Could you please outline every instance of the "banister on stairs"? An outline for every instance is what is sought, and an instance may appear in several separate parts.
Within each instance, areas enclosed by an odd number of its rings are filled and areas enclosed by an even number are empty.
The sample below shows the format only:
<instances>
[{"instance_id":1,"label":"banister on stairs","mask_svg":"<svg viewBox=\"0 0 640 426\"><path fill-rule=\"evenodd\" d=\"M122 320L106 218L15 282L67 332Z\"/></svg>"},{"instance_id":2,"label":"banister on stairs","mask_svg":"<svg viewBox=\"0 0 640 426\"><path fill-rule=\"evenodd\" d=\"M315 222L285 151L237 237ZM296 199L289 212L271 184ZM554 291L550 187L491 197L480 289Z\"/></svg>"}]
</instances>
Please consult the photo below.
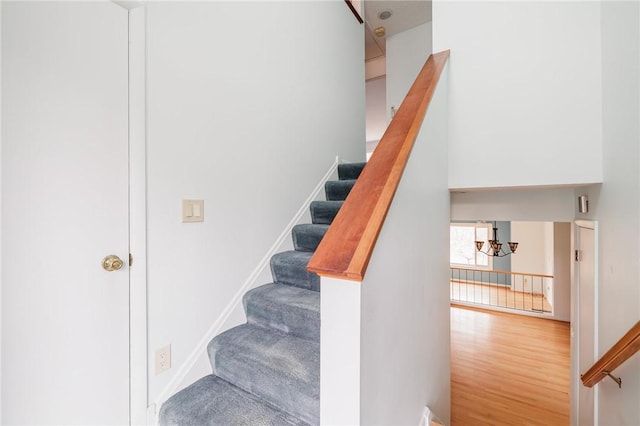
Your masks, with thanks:
<instances>
[{"instance_id":1,"label":"banister on stairs","mask_svg":"<svg viewBox=\"0 0 640 426\"><path fill-rule=\"evenodd\" d=\"M405 167L441 74L449 55L449 50L430 56L394 117L361 175L308 265L307 269L322 276L339 278L356 281L362 280L378 236L403 173Z\"/></svg>"},{"instance_id":2,"label":"banister on stairs","mask_svg":"<svg viewBox=\"0 0 640 426\"><path fill-rule=\"evenodd\" d=\"M621 387L621 379L611 376L612 372L640 350L640 320L634 326L630 328L628 332L617 342L586 372L581 377L583 385L588 387L592 387L604 378L610 375Z\"/></svg>"},{"instance_id":3,"label":"banister on stairs","mask_svg":"<svg viewBox=\"0 0 640 426\"><path fill-rule=\"evenodd\" d=\"M431 244L432 240L447 240L450 218L447 176L448 86L447 60L449 55L448 51L429 57L373 154L317 248L306 268L320 276L321 345L320 350L320 424L419 424L421 412L427 407L447 424L449 419L450 370L449 290L440 284L447 281L449 273L448 254Z\"/></svg>"}]
</instances>

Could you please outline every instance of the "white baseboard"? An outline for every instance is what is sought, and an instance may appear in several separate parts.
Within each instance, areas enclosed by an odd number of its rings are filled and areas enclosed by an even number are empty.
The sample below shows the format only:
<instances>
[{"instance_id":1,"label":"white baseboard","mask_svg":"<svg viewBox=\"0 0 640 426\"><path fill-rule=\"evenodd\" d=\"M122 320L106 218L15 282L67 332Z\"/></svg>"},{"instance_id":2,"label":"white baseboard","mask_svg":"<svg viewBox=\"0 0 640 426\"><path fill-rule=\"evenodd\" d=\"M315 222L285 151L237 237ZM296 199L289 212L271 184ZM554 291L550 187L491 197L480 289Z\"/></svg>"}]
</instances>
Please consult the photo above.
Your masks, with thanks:
<instances>
[{"instance_id":1,"label":"white baseboard","mask_svg":"<svg viewBox=\"0 0 640 426\"><path fill-rule=\"evenodd\" d=\"M146 425L158 425L159 421L158 412L158 405L155 403L151 403L147 408Z\"/></svg>"},{"instance_id":2,"label":"white baseboard","mask_svg":"<svg viewBox=\"0 0 640 426\"><path fill-rule=\"evenodd\" d=\"M302 218L308 211L310 203L315 200L324 188L324 184L336 171L340 161L337 156L334 162L292 219L261 260L253 271L234 295L220 315L203 336L187 358L180 366L173 377L156 399L150 405L152 411L157 411L164 401L179 390L179 387L196 364L197 360L205 354L208 343L222 331L227 321L234 310L240 307L243 295L256 285L256 281L270 264L271 257L277 253L286 240L291 237L291 232L294 226L300 222ZM153 413L157 416L157 412Z\"/></svg>"},{"instance_id":3,"label":"white baseboard","mask_svg":"<svg viewBox=\"0 0 640 426\"><path fill-rule=\"evenodd\" d=\"M427 405L426 407L425 405L419 424L419 426L432 426L443 425L443 424L434 414Z\"/></svg>"}]
</instances>

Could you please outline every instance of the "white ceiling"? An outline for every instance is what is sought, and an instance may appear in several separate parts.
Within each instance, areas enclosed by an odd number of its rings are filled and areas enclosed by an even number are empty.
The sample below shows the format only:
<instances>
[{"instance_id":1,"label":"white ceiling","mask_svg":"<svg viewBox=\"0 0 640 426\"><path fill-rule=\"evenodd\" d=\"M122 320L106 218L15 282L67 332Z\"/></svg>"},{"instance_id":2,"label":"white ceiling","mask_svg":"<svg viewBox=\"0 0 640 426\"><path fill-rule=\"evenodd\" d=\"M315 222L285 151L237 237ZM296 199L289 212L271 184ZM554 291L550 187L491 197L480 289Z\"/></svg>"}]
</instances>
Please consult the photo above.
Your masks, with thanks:
<instances>
[{"instance_id":1,"label":"white ceiling","mask_svg":"<svg viewBox=\"0 0 640 426\"><path fill-rule=\"evenodd\" d=\"M385 56L386 52L386 38L393 35L427 22L431 21L432 17L431 12L431 1L423 0L364 0L365 24L365 60L370 61ZM385 10L392 11L392 16L385 20L378 19L379 13ZM385 27L385 37L378 37L374 34L374 30L380 26Z\"/></svg>"}]
</instances>

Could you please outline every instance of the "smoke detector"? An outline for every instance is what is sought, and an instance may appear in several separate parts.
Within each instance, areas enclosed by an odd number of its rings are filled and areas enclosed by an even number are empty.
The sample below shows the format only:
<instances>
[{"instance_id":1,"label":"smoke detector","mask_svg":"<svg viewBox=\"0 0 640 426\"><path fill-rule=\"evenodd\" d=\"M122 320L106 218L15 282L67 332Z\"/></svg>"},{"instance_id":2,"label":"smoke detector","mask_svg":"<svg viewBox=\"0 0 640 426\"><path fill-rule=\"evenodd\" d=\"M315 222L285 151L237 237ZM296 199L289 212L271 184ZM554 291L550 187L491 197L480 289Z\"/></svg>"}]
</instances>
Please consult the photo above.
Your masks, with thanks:
<instances>
[{"instance_id":1,"label":"smoke detector","mask_svg":"<svg viewBox=\"0 0 640 426\"><path fill-rule=\"evenodd\" d=\"M381 11L378 14L378 18L381 20L385 20L391 17L393 13L391 10L386 9Z\"/></svg>"}]
</instances>

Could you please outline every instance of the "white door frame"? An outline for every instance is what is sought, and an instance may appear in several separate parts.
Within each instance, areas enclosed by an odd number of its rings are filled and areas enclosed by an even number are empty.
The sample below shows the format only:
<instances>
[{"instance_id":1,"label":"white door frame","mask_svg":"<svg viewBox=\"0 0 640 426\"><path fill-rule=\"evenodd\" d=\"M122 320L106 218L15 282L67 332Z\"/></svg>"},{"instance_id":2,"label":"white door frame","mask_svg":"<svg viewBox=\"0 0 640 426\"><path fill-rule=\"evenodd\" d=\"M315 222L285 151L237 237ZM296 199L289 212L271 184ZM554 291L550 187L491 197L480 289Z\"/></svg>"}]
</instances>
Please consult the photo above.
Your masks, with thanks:
<instances>
[{"instance_id":1,"label":"white door frame","mask_svg":"<svg viewBox=\"0 0 640 426\"><path fill-rule=\"evenodd\" d=\"M579 321L580 313L580 285L579 267L576 262L573 262L572 302L571 319L571 381L572 385L571 392L571 424L576 426L579 412L579 392L582 385L580 375L585 372L579 371L579 347L580 325ZM594 359L597 359L598 333L598 303L599 275L599 245L598 222L589 220L575 220L573 231L574 250L581 250L579 235L580 228L590 229L594 231L594 251L593 255L594 263L594 292L593 296L594 304L594 346L593 350ZM597 386L594 389L594 424L598 425L598 395Z\"/></svg>"},{"instance_id":2,"label":"white door frame","mask_svg":"<svg viewBox=\"0 0 640 426\"><path fill-rule=\"evenodd\" d=\"M113 2L128 10L129 22L129 194L129 248L133 261L129 269L130 277L130 297L129 301L130 331L129 343L130 361L130 425L147 425L148 388L147 347L147 288L146 181L146 25L146 8L141 2L115 1Z\"/></svg>"}]
</instances>

